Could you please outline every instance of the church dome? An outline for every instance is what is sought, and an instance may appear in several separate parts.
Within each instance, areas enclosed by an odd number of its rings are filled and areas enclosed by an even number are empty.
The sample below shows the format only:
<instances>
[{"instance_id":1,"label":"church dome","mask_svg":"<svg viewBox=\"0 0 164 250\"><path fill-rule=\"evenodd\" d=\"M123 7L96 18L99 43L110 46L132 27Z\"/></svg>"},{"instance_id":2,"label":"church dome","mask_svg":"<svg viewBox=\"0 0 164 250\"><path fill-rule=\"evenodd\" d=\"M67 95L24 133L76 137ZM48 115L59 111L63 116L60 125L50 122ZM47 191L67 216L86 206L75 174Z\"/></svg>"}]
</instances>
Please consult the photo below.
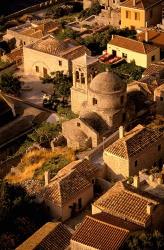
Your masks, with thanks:
<instances>
[{"instance_id":1,"label":"church dome","mask_svg":"<svg viewBox=\"0 0 164 250\"><path fill-rule=\"evenodd\" d=\"M99 74L93 79L90 85L90 90L97 93L102 93L106 94L117 91L121 90L124 86L123 82L118 75L112 72L107 71Z\"/></svg>"},{"instance_id":2,"label":"church dome","mask_svg":"<svg viewBox=\"0 0 164 250\"><path fill-rule=\"evenodd\" d=\"M36 49L45 53L53 54L54 55L58 55L63 52L63 51L67 49L67 46L65 42L61 41L58 40L52 37L49 37L45 39L41 41L40 41L33 46L34 48L35 49Z\"/></svg>"}]
</instances>

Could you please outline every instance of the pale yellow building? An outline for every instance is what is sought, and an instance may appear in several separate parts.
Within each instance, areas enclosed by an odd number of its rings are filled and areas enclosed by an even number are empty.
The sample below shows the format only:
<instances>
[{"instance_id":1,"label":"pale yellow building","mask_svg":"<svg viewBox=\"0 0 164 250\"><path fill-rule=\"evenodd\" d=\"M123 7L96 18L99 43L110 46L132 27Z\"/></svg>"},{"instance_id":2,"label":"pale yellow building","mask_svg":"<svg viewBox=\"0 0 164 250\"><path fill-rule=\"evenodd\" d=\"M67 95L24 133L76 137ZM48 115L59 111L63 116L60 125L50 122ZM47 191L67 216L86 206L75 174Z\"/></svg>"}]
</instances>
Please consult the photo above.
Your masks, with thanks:
<instances>
[{"instance_id":1,"label":"pale yellow building","mask_svg":"<svg viewBox=\"0 0 164 250\"><path fill-rule=\"evenodd\" d=\"M160 48L156 47L156 46L145 43L128 38L116 35L115 34L107 45L107 50L108 54L122 58L123 58L129 63L134 61L136 65L146 68L152 63L160 60Z\"/></svg>"},{"instance_id":2,"label":"pale yellow building","mask_svg":"<svg viewBox=\"0 0 164 250\"><path fill-rule=\"evenodd\" d=\"M157 25L157 24L161 23L162 13L162 0L127 0L121 4L121 28L125 28L136 29L144 28L147 26Z\"/></svg>"},{"instance_id":3,"label":"pale yellow building","mask_svg":"<svg viewBox=\"0 0 164 250\"><path fill-rule=\"evenodd\" d=\"M72 73L72 60L87 53L90 54L90 52L85 46L81 45L80 45L75 41L71 39L66 39L61 41L50 35L44 37L36 42L24 47L23 48L24 70L25 74L30 75L35 75L41 77L43 77L53 72L59 71L63 71L64 74L68 74L71 75Z\"/></svg>"},{"instance_id":4,"label":"pale yellow building","mask_svg":"<svg viewBox=\"0 0 164 250\"><path fill-rule=\"evenodd\" d=\"M153 129L145 127L141 125L138 125L130 131L128 133L124 133L123 127L120 127L119 132L119 139L104 150L103 157L104 161L107 166L107 174L109 179L120 179L125 178L136 175L140 170L145 169L150 169L154 166L158 165L161 167L164 160L164 133L159 131L158 129Z\"/></svg>"}]
</instances>

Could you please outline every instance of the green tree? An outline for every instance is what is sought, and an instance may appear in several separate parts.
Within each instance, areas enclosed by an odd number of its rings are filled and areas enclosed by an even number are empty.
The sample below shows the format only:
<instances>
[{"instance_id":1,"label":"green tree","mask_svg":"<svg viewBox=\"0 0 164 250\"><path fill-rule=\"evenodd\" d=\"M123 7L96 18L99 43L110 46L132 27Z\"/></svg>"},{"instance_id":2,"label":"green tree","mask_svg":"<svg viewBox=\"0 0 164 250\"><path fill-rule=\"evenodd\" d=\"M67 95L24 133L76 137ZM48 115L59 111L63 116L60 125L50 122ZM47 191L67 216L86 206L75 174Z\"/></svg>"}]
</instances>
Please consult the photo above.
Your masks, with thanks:
<instances>
[{"instance_id":1,"label":"green tree","mask_svg":"<svg viewBox=\"0 0 164 250\"><path fill-rule=\"evenodd\" d=\"M51 76L45 76L47 77L42 79L43 83L52 83L54 86L54 92L53 96L57 98L62 98L64 100L66 96L67 99L70 95L70 89L72 85L72 78L70 76L66 75L62 72L60 71L56 71L58 72L51 73Z\"/></svg>"},{"instance_id":2,"label":"green tree","mask_svg":"<svg viewBox=\"0 0 164 250\"><path fill-rule=\"evenodd\" d=\"M51 219L48 209L43 202L38 204L34 201L34 197L30 197L22 186L18 185L12 185L0 179L0 226L0 249L14 249L31 235L39 228L44 224Z\"/></svg>"},{"instance_id":3,"label":"green tree","mask_svg":"<svg viewBox=\"0 0 164 250\"><path fill-rule=\"evenodd\" d=\"M144 232L142 231L136 232L129 237L125 243L123 249L130 250L136 249L139 250L148 250L146 249L153 250L160 250L164 249L164 235L163 235L158 231L157 230L153 232Z\"/></svg>"},{"instance_id":4,"label":"green tree","mask_svg":"<svg viewBox=\"0 0 164 250\"><path fill-rule=\"evenodd\" d=\"M36 130L27 136L29 137L32 142L44 145L50 145L51 140L58 135L61 130L61 126L58 122L56 125L51 123L43 122L39 128L35 129Z\"/></svg>"},{"instance_id":5,"label":"green tree","mask_svg":"<svg viewBox=\"0 0 164 250\"><path fill-rule=\"evenodd\" d=\"M80 18L86 18L92 15L97 15L101 12L101 8L102 8L100 4L98 2L94 4L93 5L92 7L82 11L80 14Z\"/></svg>"},{"instance_id":6,"label":"green tree","mask_svg":"<svg viewBox=\"0 0 164 250\"><path fill-rule=\"evenodd\" d=\"M1 90L5 92L10 94L19 95L20 93L21 88L21 84L20 77L16 76L15 76L11 73L7 74L3 74L0 79L0 90Z\"/></svg>"}]
</instances>

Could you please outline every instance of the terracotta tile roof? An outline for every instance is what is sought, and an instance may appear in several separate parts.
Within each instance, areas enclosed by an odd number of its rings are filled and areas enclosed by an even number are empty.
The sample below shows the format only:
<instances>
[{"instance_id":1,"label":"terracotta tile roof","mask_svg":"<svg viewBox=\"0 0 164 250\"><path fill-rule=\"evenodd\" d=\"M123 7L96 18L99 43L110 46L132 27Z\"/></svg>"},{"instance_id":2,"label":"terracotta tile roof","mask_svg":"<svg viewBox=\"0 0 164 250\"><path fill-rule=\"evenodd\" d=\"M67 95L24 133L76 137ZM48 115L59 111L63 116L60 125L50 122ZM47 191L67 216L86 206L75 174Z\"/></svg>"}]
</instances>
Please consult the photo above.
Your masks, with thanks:
<instances>
[{"instance_id":1,"label":"terracotta tile roof","mask_svg":"<svg viewBox=\"0 0 164 250\"><path fill-rule=\"evenodd\" d=\"M161 47L159 48L164 48L164 32L162 32L154 30L150 30L146 31L148 32L148 38L149 42L154 44L155 45ZM142 42L145 40L145 31L143 32L138 34L137 36L137 40L138 40Z\"/></svg>"},{"instance_id":2,"label":"terracotta tile roof","mask_svg":"<svg viewBox=\"0 0 164 250\"><path fill-rule=\"evenodd\" d=\"M151 215L150 216L147 212L147 205L151 204L154 206L158 205L157 199L151 198L149 197L153 197L148 194L141 192L137 191L137 189L127 184L120 181L119 181L93 204L100 209L105 212L113 215L125 220L127 220L136 224L144 227L148 225L149 224Z\"/></svg>"},{"instance_id":3,"label":"terracotta tile roof","mask_svg":"<svg viewBox=\"0 0 164 250\"><path fill-rule=\"evenodd\" d=\"M143 76L157 75L158 74L162 75L164 79L164 65L155 63L153 64L152 64L146 69L145 70L143 73Z\"/></svg>"},{"instance_id":4,"label":"terracotta tile roof","mask_svg":"<svg viewBox=\"0 0 164 250\"><path fill-rule=\"evenodd\" d=\"M99 213L92 215L92 217L98 220L100 220L106 223L122 228L129 230L130 232L142 230L143 228L140 226L136 224L126 220L120 218L105 212L100 212L102 213Z\"/></svg>"},{"instance_id":5,"label":"terracotta tile roof","mask_svg":"<svg viewBox=\"0 0 164 250\"><path fill-rule=\"evenodd\" d=\"M68 229L61 223L57 223L49 222L44 225L18 247L17 246L16 250L50 250L48 249L55 250L63 250L67 247L69 246L71 237L72 235Z\"/></svg>"},{"instance_id":6,"label":"terracotta tile roof","mask_svg":"<svg viewBox=\"0 0 164 250\"><path fill-rule=\"evenodd\" d=\"M145 43L138 41L136 41L136 40L121 36L115 35L114 36L110 41L109 44L123 48L139 53L143 54L147 54L156 49L158 48L156 46Z\"/></svg>"},{"instance_id":7,"label":"terracotta tile roof","mask_svg":"<svg viewBox=\"0 0 164 250\"><path fill-rule=\"evenodd\" d=\"M28 46L28 47L38 51L56 56L63 58L66 58L67 60L71 60L75 59L80 56L84 54L85 54L85 52L89 51L85 46L81 45L77 45L74 41L70 39L66 39L61 41L50 35L47 36L32 44Z\"/></svg>"},{"instance_id":8,"label":"terracotta tile roof","mask_svg":"<svg viewBox=\"0 0 164 250\"><path fill-rule=\"evenodd\" d=\"M20 49L21 48L17 48L15 49L8 54L5 55L5 56L10 62L19 61L17 60L22 60L23 58L23 49L22 48Z\"/></svg>"},{"instance_id":9,"label":"terracotta tile roof","mask_svg":"<svg viewBox=\"0 0 164 250\"><path fill-rule=\"evenodd\" d=\"M159 4L161 4L163 0L136 0L136 4L134 8L133 4L133 0L128 0L126 1L122 3L121 2L121 6L130 8L141 9L146 9L150 8L154 5Z\"/></svg>"},{"instance_id":10,"label":"terracotta tile roof","mask_svg":"<svg viewBox=\"0 0 164 250\"><path fill-rule=\"evenodd\" d=\"M56 204L60 205L64 204L71 199L88 188L92 185L89 181L80 175L77 170L73 170L68 173L63 175L64 176L56 176L56 178L47 186L41 191L39 196L43 199L48 200Z\"/></svg>"},{"instance_id":11,"label":"terracotta tile roof","mask_svg":"<svg viewBox=\"0 0 164 250\"><path fill-rule=\"evenodd\" d=\"M71 240L71 242L77 242L81 244L95 249L104 250L110 249L114 250L119 249L125 241L129 235L129 231L116 226L112 225L89 216L86 216L84 220L77 230L73 236Z\"/></svg>"},{"instance_id":12,"label":"terracotta tile roof","mask_svg":"<svg viewBox=\"0 0 164 250\"><path fill-rule=\"evenodd\" d=\"M92 182L90 181L94 178L97 171L98 170L96 166L90 161L86 159L81 160L75 161L74 161L69 164L62 169L58 172L57 176L60 176L66 174L72 170L74 170L78 171L79 175L83 177L89 181Z\"/></svg>"},{"instance_id":13,"label":"terracotta tile roof","mask_svg":"<svg viewBox=\"0 0 164 250\"><path fill-rule=\"evenodd\" d=\"M145 127L141 126L143 125L138 125L126 134L125 135L123 138L119 139L112 144L107 148L105 149L105 153L108 154L116 155L116 156L127 159L134 156L138 153L143 151L150 146L155 143L158 142L159 139L164 136L164 134L158 130Z\"/></svg>"}]
</instances>

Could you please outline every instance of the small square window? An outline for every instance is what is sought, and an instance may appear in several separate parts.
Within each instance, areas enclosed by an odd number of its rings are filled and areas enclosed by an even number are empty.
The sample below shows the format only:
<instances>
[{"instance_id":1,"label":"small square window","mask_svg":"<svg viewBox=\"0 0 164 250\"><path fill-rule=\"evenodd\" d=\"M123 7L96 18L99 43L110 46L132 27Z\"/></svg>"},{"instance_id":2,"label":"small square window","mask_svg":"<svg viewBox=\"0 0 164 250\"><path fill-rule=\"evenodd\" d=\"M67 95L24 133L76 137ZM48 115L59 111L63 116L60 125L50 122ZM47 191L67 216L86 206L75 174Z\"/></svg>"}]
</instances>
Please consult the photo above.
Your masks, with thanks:
<instances>
[{"instance_id":1,"label":"small square window","mask_svg":"<svg viewBox=\"0 0 164 250\"><path fill-rule=\"evenodd\" d=\"M154 54L151 58L151 61L155 61L155 56Z\"/></svg>"},{"instance_id":2,"label":"small square window","mask_svg":"<svg viewBox=\"0 0 164 250\"><path fill-rule=\"evenodd\" d=\"M160 101L163 101L164 99L163 97L160 97Z\"/></svg>"},{"instance_id":3,"label":"small square window","mask_svg":"<svg viewBox=\"0 0 164 250\"><path fill-rule=\"evenodd\" d=\"M95 98L93 98L93 105L96 105L97 103L97 99Z\"/></svg>"},{"instance_id":4,"label":"small square window","mask_svg":"<svg viewBox=\"0 0 164 250\"><path fill-rule=\"evenodd\" d=\"M63 61L59 60L59 66L62 66L62 62Z\"/></svg>"},{"instance_id":5,"label":"small square window","mask_svg":"<svg viewBox=\"0 0 164 250\"><path fill-rule=\"evenodd\" d=\"M137 159L135 162L135 167L137 167L138 163Z\"/></svg>"},{"instance_id":6,"label":"small square window","mask_svg":"<svg viewBox=\"0 0 164 250\"><path fill-rule=\"evenodd\" d=\"M77 122L77 126L80 127L81 126L79 122Z\"/></svg>"}]
</instances>

